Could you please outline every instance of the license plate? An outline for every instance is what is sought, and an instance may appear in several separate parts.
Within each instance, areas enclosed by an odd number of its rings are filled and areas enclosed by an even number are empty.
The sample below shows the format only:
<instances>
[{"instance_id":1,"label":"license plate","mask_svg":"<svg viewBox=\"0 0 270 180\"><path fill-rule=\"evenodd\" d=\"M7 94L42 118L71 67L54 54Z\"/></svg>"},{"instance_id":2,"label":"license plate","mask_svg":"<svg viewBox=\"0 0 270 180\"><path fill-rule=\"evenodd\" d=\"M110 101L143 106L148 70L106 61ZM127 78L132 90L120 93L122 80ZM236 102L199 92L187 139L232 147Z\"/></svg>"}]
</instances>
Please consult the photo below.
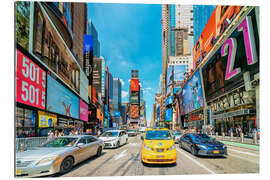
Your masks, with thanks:
<instances>
[{"instance_id":1,"label":"license plate","mask_svg":"<svg viewBox=\"0 0 270 180\"><path fill-rule=\"evenodd\" d=\"M215 154L219 154L219 151L218 150L214 150L213 153Z\"/></svg>"},{"instance_id":2,"label":"license plate","mask_svg":"<svg viewBox=\"0 0 270 180\"><path fill-rule=\"evenodd\" d=\"M22 171L23 170L18 170L17 168L16 173L16 175L21 175Z\"/></svg>"},{"instance_id":3,"label":"license plate","mask_svg":"<svg viewBox=\"0 0 270 180\"><path fill-rule=\"evenodd\" d=\"M158 155L155 157L160 158L166 157L163 155Z\"/></svg>"}]
</instances>

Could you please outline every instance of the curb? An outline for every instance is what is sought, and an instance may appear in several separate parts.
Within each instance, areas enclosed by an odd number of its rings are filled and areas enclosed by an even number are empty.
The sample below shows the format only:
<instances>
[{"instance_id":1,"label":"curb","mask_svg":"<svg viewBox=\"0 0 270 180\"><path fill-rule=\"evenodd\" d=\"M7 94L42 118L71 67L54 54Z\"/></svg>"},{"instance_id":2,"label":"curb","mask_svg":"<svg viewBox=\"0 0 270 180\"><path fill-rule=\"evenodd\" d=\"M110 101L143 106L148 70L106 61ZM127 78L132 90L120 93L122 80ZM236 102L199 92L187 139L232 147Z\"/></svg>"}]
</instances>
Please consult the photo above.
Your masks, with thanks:
<instances>
[{"instance_id":1,"label":"curb","mask_svg":"<svg viewBox=\"0 0 270 180\"><path fill-rule=\"evenodd\" d=\"M241 143L226 141L221 140L219 141L227 145L235 146L243 148L255 150L259 151L260 150L260 146L258 145L245 144Z\"/></svg>"}]
</instances>

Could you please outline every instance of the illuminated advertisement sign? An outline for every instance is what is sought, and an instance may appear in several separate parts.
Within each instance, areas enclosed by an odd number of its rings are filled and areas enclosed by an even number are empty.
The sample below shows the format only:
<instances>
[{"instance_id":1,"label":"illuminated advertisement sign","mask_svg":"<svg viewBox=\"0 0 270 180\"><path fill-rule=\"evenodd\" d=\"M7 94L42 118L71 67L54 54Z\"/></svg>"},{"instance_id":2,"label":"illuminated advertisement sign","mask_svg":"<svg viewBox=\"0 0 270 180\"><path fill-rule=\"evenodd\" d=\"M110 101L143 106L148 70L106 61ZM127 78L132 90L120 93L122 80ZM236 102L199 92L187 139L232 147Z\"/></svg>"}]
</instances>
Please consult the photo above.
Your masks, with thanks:
<instances>
[{"instance_id":1,"label":"illuminated advertisement sign","mask_svg":"<svg viewBox=\"0 0 270 180\"><path fill-rule=\"evenodd\" d=\"M183 101L182 90L179 94L178 98L178 102L180 113L180 115L184 115L185 114L184 111L184 106Z\"/></svg>"},{"instance_id":2,"label":"illuminated advertisement sign","mask_svg":"<svg viewBox=\"0 0 270 180\"><path fill-rule=\"evenodd\" d=\"M64 115L74 118L79 119L79 98L54 79L49 75L47 77L47 86L48 84L47 91L47 110L53 112Z\"/></svg>"},{"instance_id":3,"label":"illuminated advertisement sign","mask_svg":"<svg viewBox=\"0 0 270 180\"><path fill-rule=\"evenodd\" d=\"M173 96L171 96L167 98L165 104L166 106L172 104L173 102Z\"/></svg>"},{"instance_id":4,"label":"illuminated advertisement sign","mask_svg":"<svg viewBox=\"0 0 270 180\"><path fill-rule=\"evenodd\" d=\"M131 91L139 91L139 79L136 78L132 78L131 80L131 84L130 85Z\"/></svg>"},{"instance_id":5,"label":"illuminated advertisement sign","mask_svg":"<svg viewBox=\"0 0 270 180\"><path fill-rule=\"evenodd\" d=\"M136 96L131 96L130 98L130 102L135 104L138 103L139 103L139 99L138 95Z\"/></svg>"},{"instance_id":6,"label":"illuminated advertisement sign","mask_svg":"<svg viewBox=\"0 0 270 180\"><path fill-rule=\"evenodd\" d=\"M41 111L38 111L39 121L39 127L55 127L57 124L57 115Z\"/></svg>"},{"instance_id":7,"label":"illuminated advertisement sign","mask_svg":"<svg viewBox=\"0 0 270 180\"><path fill-rule=\"evenodd\" d=\"M121 113L119 112L114 112L114 116L121 116Z\"/></svg>"},{"instance_id":8,"label":"illuminated advertisement sign","mask_svg":"<svg viewBox=\"0 0 270 180\"><path fill-rule=\"evenodd\" d=\"M45 11L42 10L42 7L35 3L35 7L33 18L34 16L33 23L33 40L34 41L30 42L32 46L31 52L41 61L60 77L64 82L78 93L80 93L80 73L81 69L76 59L63 40L58 31L54 28L52 23Z\"/></svg>"},{"instance_id":9,"label":"illuminated advertisement sign","mask_svg":"<svg viewBox=\"0 0 270 180\"><path fill-rule=\"evenodd\" d=\"M131 105L131 113L130 114L131 118L135 118L134 119L139 117L139 106L137 105Z\"/></svg>"},{"instance_id":10,"label":"illuminated advertisement sign","mask_svg":"<svg viewBox=\"0 0 270 180\"><path fill-rule=\"evenodd\" d=\"M244 75L246 75L246 72L251 81L254 79L254 75L259 72L259 36L255 12L253 9L248 16L243 20L230 36L204 66L202 69L205 91L205 96L207 101L208 101L225 93L244 84Z\"/></svg>"},{"instance_id":11,"label":"illuminated advertisement sign","mask_svg":"<svg viewBox=\"0 0 270 180\"><path fill-rule=\"evenodd\" d=\"M187 82L183 88L182 93L182 97L184 108L184 113L186 114L201 107L203 107L203 99L201 82L200 75L199 71L196 71L193 75L191 79Z\"/></svg>"},{"instance_id":12,"label":"illuminated advertisement sign","mask_svg":"<svg viewBox=\"0 0 270 180\"><path fill-rule=\"evenodd\" d=\"M16 31L16 42L21 45L24 49L28 50L29 46L29 33L30 15L30 2L24 1L17 1L16 3L15 1L16 13L16 27L15 25Z\"/></svg>"},{"instance_id":13,"label":"illuminated advertisement sign","mask_svg":"<svg viewBox=\"0 0 270 180\"><path fill-rule=\"evenodd\" d=\"M88 79L84 72L81 70L80 71L80 97L88 103L89 102L88 99Z\"/></svg>"},{"instance_id":14,"label":"illuminated advertisement sign","mask_svg":"<svg viewBox=\"0 0 270 180\"><path fill-rule=\"evenodd\" d=\"M186 65L174 65L174 81L177 85L178 84L183 81L184 81L186 69Z\"/></svg>"},{"instance_id":15,"label":"illuminated advertisement sign","mask_svg":"<svg viewBox=\"0 0 270 180\"><path fill-rule=\"evenodd\" d=\"M167 122L171 122L172 120L172 108L168 108L167 110L166 108L165 118L166 123Z\"/></svg>"},{"instance_id":16,"label":"illuminated advertisement sign","mask_svg":"<svg viewBox=\"0 0 270 180\"><path fill-rule=\"evenodd\" d=\"M157 121L160 121L160 105L158 103L157 108Z\"/></svg>"},{"instance_id":17,"label":"illuminated advertisement sign","mask_svg":"<svg viewBox=\"0 0 270 180\"><path fill-rule=\"evenodd\" d=\"M88 122L88 105L85 103L80 99L79 102L79 108L80 108L79 112L80 110L79 115L79 119L84 121Z\"/></svg>"},{"instance_id":18,"label":"illuminated advertisement sign","mask_svg":"<svg viewBox=\"0 0 270 180\"><path fill-rule=\"evenodd\" d=\"M197 67L198 63L199 64L212 48L218 39L238 14L241 10L241 6L216 6L215 10L214 11L208 21L199 38L195 44L194 48L193 49L193 58L194 62L193 67Z\"/></svg>"},{"instance_id":19,"label":"illuminated advertisement sign","mask_svg":"<svg viewBox=\"0 0 270 180\"><path fill-rule=\"evenodd\" d=\"M45 109L46 83L46 72L43 70L27 57L18 50L16 48L16 55L15 53L16 61L16 101L24 104L42 109Z\"/></svg>"},{"instance_id":20,"label":"illuminated advertisement sign","mask_svg":"<svg viewBox=\"0 0 270 180\"><path fill-rule=\"evenodd\" d=\"M105 61L106 60L102 59L102 64L101 79L101 93L102 97L105 97L105 74L106 76L105 67Z\"/></svg>"}]
</instances>

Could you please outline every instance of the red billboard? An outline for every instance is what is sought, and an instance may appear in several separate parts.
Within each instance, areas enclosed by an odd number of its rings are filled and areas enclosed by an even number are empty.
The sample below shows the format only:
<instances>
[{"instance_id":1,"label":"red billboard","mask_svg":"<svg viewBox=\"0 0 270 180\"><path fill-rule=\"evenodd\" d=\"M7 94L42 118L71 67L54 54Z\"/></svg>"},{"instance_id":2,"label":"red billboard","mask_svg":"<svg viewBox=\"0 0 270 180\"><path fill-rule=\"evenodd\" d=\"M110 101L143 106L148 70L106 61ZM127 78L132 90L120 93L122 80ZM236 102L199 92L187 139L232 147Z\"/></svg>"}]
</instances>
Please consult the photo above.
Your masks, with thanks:
<instances>
[{"instance_id":1,"label":"red billboard","mask_svg":"<svg viewBox=\"0 0 270 180\"><path fill-rule=\"evenodd\" d=\"M21 103L42 109L45 109L45 99L46 93L45 89L46 85L46 72L42 69L26 56L18 50L16 48L16 101Z\"/></svg>"},{"instance_id":2,"label":"red billboard","mask_svg":"<svg viewBox=\"0 0 270 180\"><path fill-rule=\"evenodd\" d=\"M241 6L216 6L216 7L204 28L193 49L193 67L195 67L195 69L212 48L219 38L241 10Z\"/></svg>"},{"instance_id":3,"label":"red billboard","mask_svg":"<svg viewBox=\"0 0 270 180\"><path fill-rule=\"evenodd\" d=\"M130 85L131 91L139 91L139 79L136 78L132 78L131 80L131 84Z\"/></svg>"},{"instance_id":4,"label":"red billboard","mask_svg":"<svg viewBox=\"0 0 270 180\"><path fill-rule=\"evenodd\" d=\"M138 118L139 116L139 106L137 105L131 105L131 110L130 114L131 118Z\"/></svg>"}]
</instances>

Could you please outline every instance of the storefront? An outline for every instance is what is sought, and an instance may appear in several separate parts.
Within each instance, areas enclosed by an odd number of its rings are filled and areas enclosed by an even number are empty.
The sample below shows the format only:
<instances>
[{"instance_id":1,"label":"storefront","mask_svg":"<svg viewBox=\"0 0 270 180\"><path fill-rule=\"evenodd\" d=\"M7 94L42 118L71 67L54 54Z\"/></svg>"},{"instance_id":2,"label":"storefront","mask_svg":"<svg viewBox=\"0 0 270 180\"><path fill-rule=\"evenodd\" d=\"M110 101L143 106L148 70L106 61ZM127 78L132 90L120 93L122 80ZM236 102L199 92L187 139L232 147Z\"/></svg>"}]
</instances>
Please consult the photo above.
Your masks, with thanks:
<instances>
[{"instance_id":1,"label":"storefront","mask_svg":"<svg viewBox=\"0 0 270 180\"><path fill-rule=\"evenodd\" d=\"M37 132L36 130L37 122L37 115L35 110L32 110L16 106L16 137L32 137L36 136Z\"/></svg>"}]
</instances>

